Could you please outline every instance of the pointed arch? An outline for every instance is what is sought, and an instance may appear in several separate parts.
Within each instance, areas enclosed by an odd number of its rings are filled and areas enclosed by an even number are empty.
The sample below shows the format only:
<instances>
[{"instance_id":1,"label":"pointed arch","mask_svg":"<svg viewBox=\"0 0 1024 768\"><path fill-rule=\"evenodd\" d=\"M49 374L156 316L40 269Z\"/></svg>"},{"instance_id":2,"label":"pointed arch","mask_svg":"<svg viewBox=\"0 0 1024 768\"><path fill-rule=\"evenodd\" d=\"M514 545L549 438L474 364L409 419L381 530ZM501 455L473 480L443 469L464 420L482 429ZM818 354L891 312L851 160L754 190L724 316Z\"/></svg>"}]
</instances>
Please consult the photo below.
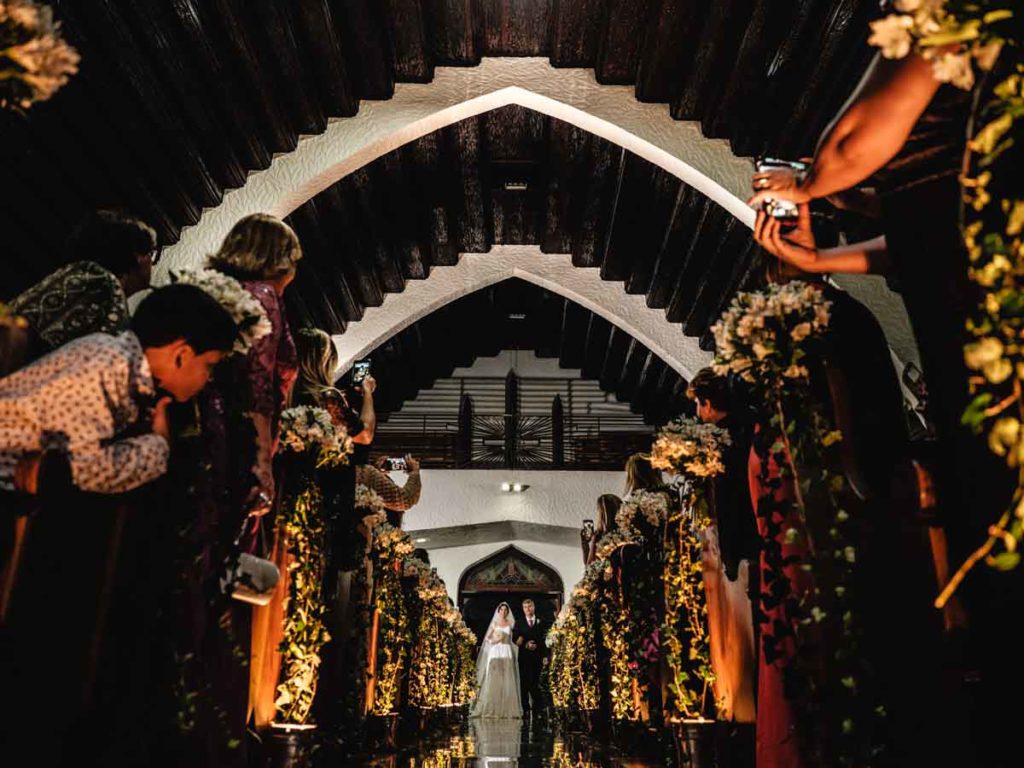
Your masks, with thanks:
<instances>
[{"instance_id":1,"label":"pointed arch","mask_svg":"<svg viewBox=\"0 0 1024 768\"><path fill-rule=\"evenodd\" d=\"M424 84L398 84L391 100L363 103L357 116L331 120L325 133L301 138L295 150L276 156L268 168L250 174L243 186L227 193L219 205L205 211L197 224L184 230L178 243L166 250L158 268L158 277L170 268L194 265L217 247L232 224L245 215L262 211L283 217L344 176L408 142L465 119L508 105L518 105L555 117L615 143L674 174L752 227L754 215L742 198L748 186L751 169L750 160L733 155L726 141L704 138L697 123L673 120L665 106L638 102L631 87L598 85L592 70L555 68L544 58L485 58L478 67L438 68L432 82Z\"/></svg>"},{"instance_id":2,"label":"pointed arch","mask_svg":"<svg viewBox=\"0 0 1024 768\"><path fill-rule=\"evenodd\" d=\"M564 582L555 567L511 544L467 566L460 577L458 587L460 605L463 597L472 594L501 592L516 593L534 593L548 595L564 595Z\"/></svg>"}]
</instances>

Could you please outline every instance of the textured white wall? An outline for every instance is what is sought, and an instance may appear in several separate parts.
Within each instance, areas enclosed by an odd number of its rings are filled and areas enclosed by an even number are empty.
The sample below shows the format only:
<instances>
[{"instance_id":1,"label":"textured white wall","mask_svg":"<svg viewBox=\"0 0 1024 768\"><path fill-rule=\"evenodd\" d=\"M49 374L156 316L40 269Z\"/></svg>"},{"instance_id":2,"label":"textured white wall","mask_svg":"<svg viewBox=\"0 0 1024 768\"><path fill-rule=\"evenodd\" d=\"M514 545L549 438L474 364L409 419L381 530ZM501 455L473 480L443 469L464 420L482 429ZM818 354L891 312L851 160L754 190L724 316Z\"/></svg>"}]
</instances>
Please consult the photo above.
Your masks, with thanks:
<instances>
[{"instance_id":1,"label":"textured white wall","mask_svg":"<svg viewBox=\"0 0 1024 768\"><path fill-rule=\"evenodd\" d=\"M403 529L415 530L511 520L579 528L584 518L594 518L597 497L606 493L623 494L624 472L582 472L479 470L422 470L423 489L420 503L404 515ZM502 493L500 489L501 482L514 480L531 486L522 494Z\"/></svg>"},{"instance_id":2,"label":"textured white wall","mask_svg":"<svg viewBox=\"0 0 1024 768\"><path fill-rule=\"evenodd\" d=\"M563 600L583 575L584 568L580 548L548 544L542 542L518 541L500 542L430 550L429 545L425 545L430 553L431 565L437 568L438 574L445 582L452 600L457 601L459 580L465 569L474 563L499 551L511 544L555 569L562 579L565 592Z\"/></svg>"}]
</instances>

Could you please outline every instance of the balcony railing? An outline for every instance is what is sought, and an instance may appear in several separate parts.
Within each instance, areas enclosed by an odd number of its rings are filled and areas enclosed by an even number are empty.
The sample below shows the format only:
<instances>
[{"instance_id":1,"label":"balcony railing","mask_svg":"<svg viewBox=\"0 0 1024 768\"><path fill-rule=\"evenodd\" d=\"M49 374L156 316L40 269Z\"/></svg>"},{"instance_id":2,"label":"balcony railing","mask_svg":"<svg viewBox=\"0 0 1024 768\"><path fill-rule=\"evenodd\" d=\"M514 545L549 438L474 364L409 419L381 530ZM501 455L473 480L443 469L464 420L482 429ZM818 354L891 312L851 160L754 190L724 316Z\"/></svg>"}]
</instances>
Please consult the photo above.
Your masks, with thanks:
<instances>
[{"instance_id":1,"label":"balcony railing","mask_svg":"<svg viewBox=\"0 0 1024 768\"><path fill-rule=\"evenodd\" d=\"M631 453L649 451L653 437L653 429L637 423L636 417L626 414L553 417L532 415L483 415L461 418L455 414L421 414L395 414L379 425L374 445L375 453L392 456L412 454L418 457L425 468L465 468L488 469L511 468L531 469L620 470Z\"/></svg>"}]
</instances>

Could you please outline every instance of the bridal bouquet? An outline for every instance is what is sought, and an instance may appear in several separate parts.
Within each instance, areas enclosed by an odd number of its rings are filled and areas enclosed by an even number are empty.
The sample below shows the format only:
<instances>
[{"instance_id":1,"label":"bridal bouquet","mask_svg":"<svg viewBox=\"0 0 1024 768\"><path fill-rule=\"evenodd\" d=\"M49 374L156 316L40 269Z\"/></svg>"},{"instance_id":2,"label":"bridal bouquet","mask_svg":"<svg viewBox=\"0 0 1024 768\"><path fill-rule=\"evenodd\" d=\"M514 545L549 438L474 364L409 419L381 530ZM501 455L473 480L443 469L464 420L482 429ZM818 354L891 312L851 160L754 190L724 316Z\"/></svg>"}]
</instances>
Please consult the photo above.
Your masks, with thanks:
<instances>
[{"instance_id":1,"label":"bridal bouquet","mask_svg":"<svg viewBox=\"0 0 1024 768\"><path fill-rule=\"evenodd\" d=\"M644 490L637 490L629 493L624 499L615 519L617 527L621 529L630 529L635 527L640 518L653 527L659 527L667 518L669 511L668 501L664 493Z\"/></svg>"},{"instance_id":2,"label":"bridal bouquet","mask_svg":"<svg viewBox=\"0 0 1024 768\"><path fill-rule=\"evenodd\" d=\"M804 364L804 342L823 333L829 325L831 302L823 299L819 291L807 283L796 281L784 285L770 285L758 292L742 292L736 295L728 308L712 329L716 344L716 356L712 367L720 375L735 373L749 383L763 385L767 383L781 385L782 380L807 381L810 373Z\"/></svg>"},{"instance_id":3,"label":"bridal bouquet","mask_svg":"<svg viewBox=\"0 0 1024 768\"><path fill-rule=\"evenodd\" d=\"M33 103L49 99L78 71L79 55L61 36L58 22L54 22L52 8L27 0L0 0L0 108L28 109Z\"/></svg>"},{"instance_id":4,"label":"bridal bouquet","mask_svg":"<svg viewBox=\"0 0 1024 768\"><path fill-rule=\"evenodd\" d=\"M671 471L696 477L713 477L724 473L725 469L722 458L722 448L731 444L731 439L727 431L713 424L702 423L692 418L680 418L669 423L660 430L652 449L650 463L655 469Z\"/></svg>"},{"instance_id":5,"label":"bridal bouquet","mask_svg":"<svg viewBox=\"0 0 1024 768\"><path fill-rule=\"evenodd\" d=\"M262 304L235 279L216 270L208 269L182 269L170 271L171 282L192 285L201 289L221 304L233 318L239 330L239 338L236 342L234 351L246 355L255 343L272 332L272 325Z\"/></svg>"},{"instance_id":6,"label":"bridal bouquet","mask_svg":"<svg viewBox=\"0 0 1024 768\"><path fill-rule=\"evenodd\" d=\"M300 406L286 409L281 415L280 438L281 451L297 454L317 452L317 466L345 464L353 450L352 440L345 429L334 424L327 411L320 408L308 406Z\"/></svg>"},{"instance_id":7,"label":"bridal bouquet","mask_svg":"<svg viewBox=\"0 0 1024 768\"><path fill-rule=\"evenodd\" d=\"M935 80L948 82L964 90L970 90L975 84L974 65L983 71L991 70L1009 34L1017 0L896 0L892 4L893 12L870 24L872 34L867 42L881 50L883 57L890 59L904 59L914 48L923 57L931 62Z\"/></svg>"}]
</instances>

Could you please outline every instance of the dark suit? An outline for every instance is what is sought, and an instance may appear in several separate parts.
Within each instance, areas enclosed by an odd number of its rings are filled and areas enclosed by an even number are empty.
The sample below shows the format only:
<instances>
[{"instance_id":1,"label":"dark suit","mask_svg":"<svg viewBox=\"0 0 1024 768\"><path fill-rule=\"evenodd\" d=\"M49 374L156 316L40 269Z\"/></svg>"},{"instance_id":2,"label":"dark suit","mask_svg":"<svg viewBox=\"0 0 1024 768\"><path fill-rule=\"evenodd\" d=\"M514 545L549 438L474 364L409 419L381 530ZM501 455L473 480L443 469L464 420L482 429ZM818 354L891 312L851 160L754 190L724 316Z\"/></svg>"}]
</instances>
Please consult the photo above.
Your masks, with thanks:
<instances>
[{"instance_id":1,"label":"dark suit","mask_svg":"<svg viewBox=\"0 0 1024 768\"><path fill-rule=\"evenodd\" d=\"M532 628L525 617L517 621L514 639L519 648L518 652L522 705L524 711L528 711L532 708L539 711L543 706L539 689L539 681L543 658L547 652L545 640L548 629L547 624L535 616ZM532 640L536 646L534 650L528 650L527 645Z\"/></svg>"}]
</instances>

